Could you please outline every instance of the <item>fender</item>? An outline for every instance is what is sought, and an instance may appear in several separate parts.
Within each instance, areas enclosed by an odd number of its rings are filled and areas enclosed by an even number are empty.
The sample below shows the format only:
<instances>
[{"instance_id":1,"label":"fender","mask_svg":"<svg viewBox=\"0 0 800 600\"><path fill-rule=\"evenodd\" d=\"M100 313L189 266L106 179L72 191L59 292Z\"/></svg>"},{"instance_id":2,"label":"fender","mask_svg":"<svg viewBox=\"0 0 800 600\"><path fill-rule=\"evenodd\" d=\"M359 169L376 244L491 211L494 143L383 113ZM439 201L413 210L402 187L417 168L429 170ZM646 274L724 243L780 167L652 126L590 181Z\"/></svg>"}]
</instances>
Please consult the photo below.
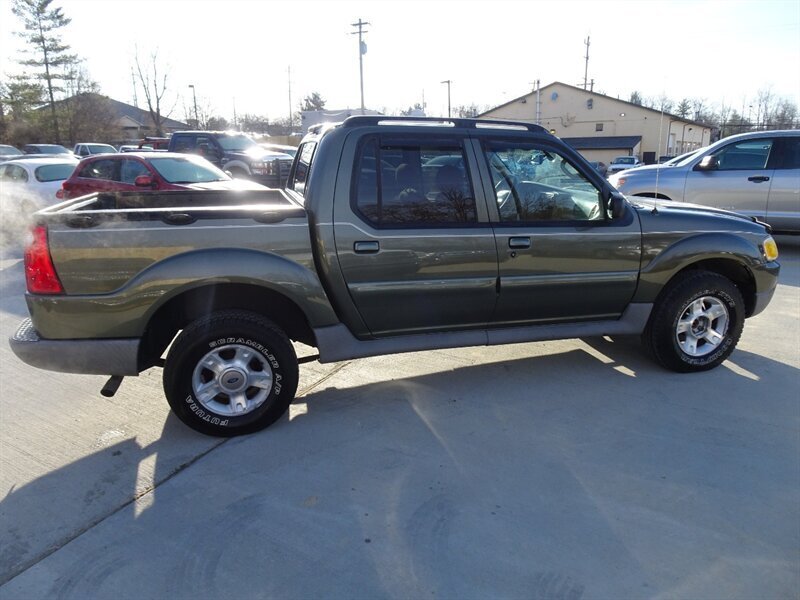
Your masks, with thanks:
<instances>
[{"instance_id":1,"label":"fender","mask_svg":"<svg viewBox=\"0 0 800 600\"><path fill-rule=\"evenodd\" d=\"M57 339L90 337L97 337L100 331L107 338L138 338L143 334L150 317L169 300L191 289L217 284L236 283L260 286L280 293L295 303L304 313L311 327L330 326L339 322L326 296L316 273L301 265L273 253L249 249L218 248L197 250L174 255L148 267L112 294L52 297L37 299L36 306L30 308L38 313L39 330L43 337ZM48 314L70 314L69 331L65 327L63 318L51 334L48 330ZM52 307L53 302L60 305L56 308Z\"/></svg>"},{"instance_id":2,"label":"fender","mask_svg":"<svg viewBox=\"0 0 800 600\"><path fill-rule=\"evenodd\" d=\"M249 164L241 160L237 159L233 159L226 162L225 161L222 167L222 170L228 170L233 168L240 169L244 171L249 175L251 174L251 170Z\"/></svg>"},{"instance_id":3,"label":"fender","mask_svg":"<svg viewBox=\"0 0 800 600\"><path fill-rule=\"evenodd\" d=\"M644 234L644 253L638 288L632 302L653 302L664 287L676 274L695 263L718 259L733 261L745 267L751 276L764 265L764 260L758 247L751 241L738 233L716 232L701 232L681 239L657 253L657 249L666 240L659 240L656 234Z\"/></svg>"}]
</instances>

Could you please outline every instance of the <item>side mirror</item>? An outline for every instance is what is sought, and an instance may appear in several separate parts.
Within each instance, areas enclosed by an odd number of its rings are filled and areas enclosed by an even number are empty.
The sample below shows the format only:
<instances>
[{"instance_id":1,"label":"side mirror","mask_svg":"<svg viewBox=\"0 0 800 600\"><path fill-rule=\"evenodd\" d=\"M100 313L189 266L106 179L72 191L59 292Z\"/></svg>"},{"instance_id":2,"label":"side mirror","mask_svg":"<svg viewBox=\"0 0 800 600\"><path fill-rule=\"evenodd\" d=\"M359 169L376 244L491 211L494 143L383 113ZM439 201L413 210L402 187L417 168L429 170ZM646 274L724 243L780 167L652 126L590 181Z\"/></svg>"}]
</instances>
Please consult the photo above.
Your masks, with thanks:
<instances>
[{"instance_id":1,"label":"side mirror","mask_svg":"<svg viewBox=\"0 0 800 600\"><path fill-rule=\"evenodd\" d=\"M612 193L609 199L609 207L612 219L619 219L624 216L626 209L626 201L622 195L618 193Z\"/></svg>"},{"instance_id":2,"label":"side mirror","mask_svg":"<svg viewBox=\"0 0 800 600\"><path fill-rule=\"evenodd\" d=\"M694 170L701 171L708 171L715 170L719 168L719 161L717 157L713 155L708 155L703 158L694 168Z\"/></svg>"},{"instance_id":3,"label":"side mirror","mask_svg":"<svg viewBox=\"0 0 800 600\"><path fill-rule=\"evenodd\" d=\"M135 187L145 187L152 188L154 183L152 177L148 175L140 175L135 178L134 183Z\"/></svg>"}]
</instances>

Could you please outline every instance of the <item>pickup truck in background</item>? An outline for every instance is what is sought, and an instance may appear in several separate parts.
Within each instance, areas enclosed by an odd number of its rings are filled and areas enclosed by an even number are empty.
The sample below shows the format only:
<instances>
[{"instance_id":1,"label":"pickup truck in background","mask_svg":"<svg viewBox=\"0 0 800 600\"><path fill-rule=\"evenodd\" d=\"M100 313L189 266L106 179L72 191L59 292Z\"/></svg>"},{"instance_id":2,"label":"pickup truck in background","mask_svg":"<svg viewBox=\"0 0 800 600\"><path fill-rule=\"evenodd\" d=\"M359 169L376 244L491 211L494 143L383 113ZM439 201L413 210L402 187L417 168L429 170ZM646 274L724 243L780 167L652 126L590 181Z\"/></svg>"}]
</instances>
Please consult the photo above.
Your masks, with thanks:
<instances>
[{"instance_id":1,"label":"pickup truck in background","mask_svg":"<svg viewBox=\"0 0 800 600\"><path fill-rule=\"evenodd\" d=\"M607 174L617 173L624 170L642 166L643 164L639 159L634 156L618 156L613 159L607 167Z\"/></svg>"},{"instance_id":2,"label":"pickup truck in background","mask_svg":"<svg viewBox=\"0 0 800 600\"><path fill-rule=\"evenodd\" d=\"M263 148L246 134L234 132L194 131L174 132L170 140L168 150L172 152L191 153L199 154L224 171L229 172L232 177L250 179L271 188L279 188L285 185L292 163L293 157L288 154Z\"/></svg>"},{"instance_id":3,"label":"pickup truck in background","mask_svg":"<svg viewBox=\"0 0 800 600\"><path fill-rule=\"evenodd\" d=\"M318 348L320 363L420 350L606 335L641 335L647 349L664 367L685 373L715 368L732 353L747 318L764 310L774 293L779 270L777 247L764 223L729 212L647 199L626 200L577 153L540 126L500 121L415 119L358 116L311 132L301 143L285 189L234 194L212 191L93 194L40 211L25 261L30 315L9 342L16 355L31 365L57 371L111 375L103 393L113 394L122 377L163 365L164 393L174 413L189 426L207 434L228 436L257 431L276 421L290 405L298 385L298 362L292 341Z\"/></svg>"}]
</instances>

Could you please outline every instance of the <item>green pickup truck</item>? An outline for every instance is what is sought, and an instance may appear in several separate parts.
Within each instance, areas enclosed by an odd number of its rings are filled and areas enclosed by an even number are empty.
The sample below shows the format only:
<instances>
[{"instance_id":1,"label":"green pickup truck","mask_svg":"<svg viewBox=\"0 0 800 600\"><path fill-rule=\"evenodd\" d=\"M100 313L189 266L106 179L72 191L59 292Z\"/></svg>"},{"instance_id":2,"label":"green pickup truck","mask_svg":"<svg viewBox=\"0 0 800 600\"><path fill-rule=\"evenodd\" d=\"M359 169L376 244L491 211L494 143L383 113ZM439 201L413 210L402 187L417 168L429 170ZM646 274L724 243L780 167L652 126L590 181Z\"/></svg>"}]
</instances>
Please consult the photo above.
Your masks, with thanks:
<instances>
[{"instance_id":1,"label":"green pickup truck","mask_svg":"<svg viewBox=\"0 0 800 600\"><path fill-rule=\"evenodd\" d=\"M39 211L25 260L30 315L9 342L17 356L33 366L57 371L111 375L103 393L112 394L123 377L162 365L165 394L173 412L189 426L207 434L229 436L260 430L281 417L293 399L298 381L298 361L292 341L315 347L321 362L428 349L488 345L602 335L640 335L654 358L668 369L687 372L714 368L729 356L741 335L744 319L763 311L774 293L779 270L777 247L764 223L729 212L651 199L623 198L581 156L537 125L495 121L353 117L340 124L321 127L302 140L285 189L251 192L96 193Z\"/></svg>"}]
</instances>

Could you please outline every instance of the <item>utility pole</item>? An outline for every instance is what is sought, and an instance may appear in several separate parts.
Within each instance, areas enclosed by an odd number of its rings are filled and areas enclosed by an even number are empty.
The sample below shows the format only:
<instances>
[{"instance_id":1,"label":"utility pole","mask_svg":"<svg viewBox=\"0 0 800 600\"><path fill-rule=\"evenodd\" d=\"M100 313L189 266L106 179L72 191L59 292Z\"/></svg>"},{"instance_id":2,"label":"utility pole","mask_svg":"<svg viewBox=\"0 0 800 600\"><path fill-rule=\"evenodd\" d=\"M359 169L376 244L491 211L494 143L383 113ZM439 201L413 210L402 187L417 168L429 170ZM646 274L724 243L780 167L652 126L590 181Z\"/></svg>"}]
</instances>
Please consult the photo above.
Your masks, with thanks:
<instances>
[{"instance_id":1,"label":"utility pole","mask_svg":"<svg viewBox=\"0 0 800 600\"><path fill-rule=\"evenodd\" d=\"M291 66L288 66L288 87L289 109L289 134L293 128L292 102L291 97Z\"/></svg>"},{"instance_id":2,"label":"utility pole","mask_svg":"<svg viewBox=\"0 0 800 600\"><path fill-rule=\"evenodd\" d=\"M586 46L585 65L584 83L583 84L584 90L588 90L588 70L589 56L590 36L588 36L584 42L585 46Z\"/></svg>"},{"instance_id":3,"label":"utility pole","mask_svg":"<svg viewBox=\"0 0 800 600\"><path fill-rule=\"evenodd\" d=\"M352 35L358 35L359 45L359 59L360 81L361 115L363 115L365 110L363 74L363 55L366 54L367 48L366 44L362 39L362 34L368 32L362 28L371 23L367 22L363 22L360 17L358 21L350 26L359 28L357 32L351 32Z\"/></svg>"},{"instance_id":4,"label":"utility pole","mask_svg":"<svg viewBox=\"0 0 800 600\"><path fill-rule=\"evenodd\" d=\"M196 129L200 129L200 125L199 122L197 105L195 88L194 84L189 84L188 87L192 89L193 95L194 114L195 118L195 125Z\"/></svg>"},{"instance_id":5,"label":"utility pole","mask_svg":"<svg viewBox=\"0 0 800 600\"><path fill-rule=\"evenodd\" d=\"M448 79L441 82L442 84L446 84L447 86L448 108L448 118L451 118L451 85L452 81Z\"/></svg>"}]
</instances>

